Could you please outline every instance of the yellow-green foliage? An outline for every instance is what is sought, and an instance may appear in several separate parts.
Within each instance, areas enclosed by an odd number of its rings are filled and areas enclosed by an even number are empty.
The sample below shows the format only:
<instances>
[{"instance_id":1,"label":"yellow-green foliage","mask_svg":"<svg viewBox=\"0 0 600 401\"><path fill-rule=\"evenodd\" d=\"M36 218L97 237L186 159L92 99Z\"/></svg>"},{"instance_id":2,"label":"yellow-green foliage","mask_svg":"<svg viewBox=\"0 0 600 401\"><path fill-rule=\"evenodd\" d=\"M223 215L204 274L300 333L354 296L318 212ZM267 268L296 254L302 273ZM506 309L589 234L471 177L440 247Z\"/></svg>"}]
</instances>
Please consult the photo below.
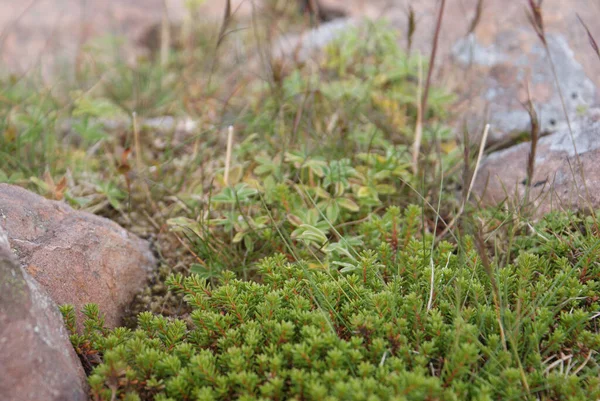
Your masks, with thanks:
<instances>
[{"instance_id":1,"label":"yellow-green foliage","mask_svg":"<svg viewBox=\"0 0 600 401\"><path fill-rule=\"evenodd\" d=\"M168 282L172 290L183 293L192 310L189 320L172 320L146 312L139 315L137 329L103 330L96 307L87 307L86 334L71 336L78 350L97 351L103 363L95 367L89 378L94 399L155 400L489 400L592 400L600 398L599 359L596 350L600 344L595 320L598 315L598 241L592 221L570 219L544 221L536 227L539 237L519 236L514 252L519 255L514 262L500 269L492 257L490 267L485 265L469 237L454 245L443 242L431 248L431 238L415 239L408 230L417 208L401 217L395 210L363 229L369 243L378 244L376 251L361 251L354 263L315 269L304 262L288 263L283 256L269 257L259 264L259 283L235 279L233 273L225 273L215 286L197 276L172 276ZM72 308L62 308L73 327L74 315ZM521 243L537 247L537 255L521 247ZM574 244L582 251L575 255L568 255Z\"/></svg>"}]
</instances>

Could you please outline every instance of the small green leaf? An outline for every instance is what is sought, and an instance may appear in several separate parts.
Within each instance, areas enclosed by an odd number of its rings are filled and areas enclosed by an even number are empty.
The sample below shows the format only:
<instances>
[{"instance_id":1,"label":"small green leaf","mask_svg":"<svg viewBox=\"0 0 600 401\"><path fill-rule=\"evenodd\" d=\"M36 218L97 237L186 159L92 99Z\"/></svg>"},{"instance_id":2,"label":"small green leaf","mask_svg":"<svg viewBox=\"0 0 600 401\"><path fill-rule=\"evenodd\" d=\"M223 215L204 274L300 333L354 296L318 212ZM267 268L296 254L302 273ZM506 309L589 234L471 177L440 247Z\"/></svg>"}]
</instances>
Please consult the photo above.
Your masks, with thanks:
<instances>
[{"instance_id":1,"label":"small green leaf","mask_svg":"<svg viewBox=\"0 0 600 401\"><path fill-rule=\"evenodd\" d=\"M341 207L347 210L354 212L358 212L360 208L359 207L354 201L348 198L340 198L338 199L337 200L337 204Z\"/></svg>"},{"instance_id":2,"label":"small green leaf","mask_svg":"<svg viewBox=\"0 0 600 401\"><path fill-rule=\"evenodd\" d=\"M333 201L335 202L330 202L328 206L326 208L326 216L330 223L335 223L339 217L340 207L338 201Z\"/></svg>"},{"instance_id":3,"label":"small green leaf","mask_svg":"<svg viewBox=\"0 0 600 401\"><path fill-rule=\"evenodd\" d=\"M325 233L316 227L306 224L302 224L299 228L292 233L292 237L298 239L305 240L311 242L316 242L323 245L327 240Z\"/></svg>"},{"instance_id":4,"label":"small green leaf","mask_svg":"<svg viewBox=\"0 0 600 401\"><path fill-rule=\"evenodd\" d=\"M241 232L236 233L232 241L233 243L237 243L241 242L244 238L244 237L247 233L243 231Z\"/></svg>"}]
</instances>

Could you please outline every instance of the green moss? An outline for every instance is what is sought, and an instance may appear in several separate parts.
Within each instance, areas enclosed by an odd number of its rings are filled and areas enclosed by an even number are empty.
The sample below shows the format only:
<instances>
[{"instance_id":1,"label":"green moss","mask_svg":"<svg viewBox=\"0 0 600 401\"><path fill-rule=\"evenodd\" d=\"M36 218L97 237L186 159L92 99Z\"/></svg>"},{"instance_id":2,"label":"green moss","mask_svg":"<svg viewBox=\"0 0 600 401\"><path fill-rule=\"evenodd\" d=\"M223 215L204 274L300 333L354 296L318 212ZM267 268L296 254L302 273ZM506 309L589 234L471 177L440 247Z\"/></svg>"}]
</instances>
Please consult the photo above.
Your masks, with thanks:
<instances>
[{"instance_id":1,"label":"green moss","mask_svg":"<svg viewBox=\"0 0 600 401\"><path fill-rule=\"evenodd\" d=\"M282 255L264 259L259 266L260 282L236 280L232 273L225 273L218 284L212 285L197 276L172 276L167 283L173 291L183 294L193 311L187 322L145 312L138 316L138 329L102 330L97 310L87 310L86 335L74 337L79 345L86 340L103 359L89 377L93 395L103 400L115 399L172 400L290 399L305 400L488 400L497 399L588 400L600 398L599 361L595 351L600 344L596 326L599 265L588 262L599 245L591 230L574 234L590 246L574 258L554 252L562 244L572 244L574 220L547 219L534 228L543 231L550 223L555 236L537 236L537 255L526 250L531 247L531 238L525 234L515 240L515 262L499 269L493 257L491 267L485 267L469 236L455 245L443 242L432 248L430 236L419 240L409 235L394 249L385 239L386 227L395 220L399 233L407 234L412 214L399 215L392 211L378 222L363 226L366 237L379 244L377 251L362 251L354 264L316 268L302 262L288 263ZM496 292L491 282L499 283Z\"/></svg>"}]
</instances>

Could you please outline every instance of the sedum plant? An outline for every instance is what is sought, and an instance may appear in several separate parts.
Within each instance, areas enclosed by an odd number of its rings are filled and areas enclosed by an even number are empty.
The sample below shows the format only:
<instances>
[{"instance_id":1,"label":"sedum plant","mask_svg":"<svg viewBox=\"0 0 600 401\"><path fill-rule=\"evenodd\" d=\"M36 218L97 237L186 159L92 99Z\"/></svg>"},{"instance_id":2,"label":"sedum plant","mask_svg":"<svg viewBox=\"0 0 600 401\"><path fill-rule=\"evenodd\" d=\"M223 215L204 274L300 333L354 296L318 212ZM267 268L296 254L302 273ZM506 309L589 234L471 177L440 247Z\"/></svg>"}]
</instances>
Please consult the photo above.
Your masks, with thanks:
<instances>
[{"instance_id":1,"label":"sedum plant","mask_svg":"<svg viewBox=\"0 0 600 401\"><path fill-rule=\"evenodd\" d=\"M86 306L83 334L75 334L75 313L72 307L63 308L74 346L92 370L89 379L93 399L101 400L450 400L592 400L600 398L599 358L596 351L600 344L596 321L599 265L593 262L599 245L591 221L562 220L560 227L545 221L534 227L538 235L532 241L525 233L514 242L516 259L502 268L467 236L454 245L443 241L433 247L431 236L415 237L415 209L401 213L397 209L362 227L365 242L375 250L364 250L343 265L312 266L304 262L290 262L281 254L259 262L257 283L236 279L232 272L225 272L215 285L197 275L174 275L167 281L172 291L183 294L192 311L185 319L171 319L145 312L139 315L137 329L105 329L96 306ZM588 245L574 257L568 256L568 247L576 237ZM526 251L520 244L530 248L535 241L538 255ZM582 225L588 228L577 231L571 229Z\"/></svg>"}]
</instances>

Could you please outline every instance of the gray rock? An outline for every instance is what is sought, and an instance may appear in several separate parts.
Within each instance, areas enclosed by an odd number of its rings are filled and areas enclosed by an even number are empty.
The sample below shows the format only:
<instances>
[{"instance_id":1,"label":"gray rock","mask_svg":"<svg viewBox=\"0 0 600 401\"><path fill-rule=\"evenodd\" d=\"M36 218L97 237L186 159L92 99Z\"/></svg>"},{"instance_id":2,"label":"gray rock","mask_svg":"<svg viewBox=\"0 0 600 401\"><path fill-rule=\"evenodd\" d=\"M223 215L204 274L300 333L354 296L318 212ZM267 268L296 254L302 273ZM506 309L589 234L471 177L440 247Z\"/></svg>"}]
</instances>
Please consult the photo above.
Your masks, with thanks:
<instances>
[{"instance_id":1,"label":"gray rock","mask_svg":"<svg viewBox=\"0 0 600 401\"><path fill-rule=\"evenodd\" d=\"M493 128L492 138L498 140L510 133L530 130L530 119L527 111L522 105L527 99L524 90L528 81L532 92L532 96L537 96L536 109L542 131L555 131L566 119L559 92L556 88L556 82L549 58L541 42L532 42L529 52L515 56L515 50L509 49L508 43L518 43L517 32L504 36L500 42L487 47L481 45L473 34L459 40L454 48L453 55L458 66L465 68L473 66L489 70L482 79L480 101L488 105L489 122ZM596 103L597 90L593 81L587 76L564 35L558 34L548 34L548 45L558 80L560 84L567 112L571 120Z\"/></svg>"},{"instance_id":2,"label":"gray rock","mask_svg":"<svg viewBox=\"0 0 600 401\"><path fill-rule=\"evenodd\" d=\"M470 28L476 16L478 0L447 1L438 44L438 52L433 82L456 94L457 100L452 109L457 131L461 131L466 120L472 134L481 133L485 122L491 123L490 142L500 142L520 131L528 131L530 124L528 114L522 105L527 99L527 81L541 122L542 130L553 132L560 129L565 117L555 81L560 83L569 116L574 119L588 108L598 106L600 81L600 61L590 45L586 31L577 18L578 13L584 19L596 40L600 42L600 25L593 23L600 18L600 7L587 0L545 0L542 5L547 40L558 79L555 79L544 47L527 18L527 1L486 0L472 32ZM368 2L359 0L319 0L323 5L341 8L351 18L387 18L400 33L399 45L407 48L408 5L414 10L416 23L411 52L419 52L425 60L429 58L439 3L413 0L399 1L373 0Z\"/></svg>"},{"instance_id":3,"label":"gray rock","mask_svg":"<svg viewBox=\"0 0 600 401\"><path fill-rule=\"evenodd\" d=\"M0 73L25 73L40 67L44 76L50 78L60 74L67 79L73 79L74 66L78 63L82 48L95 39L111 36L124 40L125 44L121 55L131 61L140 53L135 45L153 26L160 25L165 15L172 21L180 22L188 12L185 0L169 0L166 14L163 0L34 0L28 1L0 0ZM225 7L223 1L206 1L200 8L196 14L202 18L193 23L203 23L222 20ZM252 11L254 5L245 0L232 0L231 3L236 17L248 16ZM91 53L94 58L103 55Z\"/></svg>"},{"instance_id":4,"label":"gray rock","mask_svg":"<svg viewBox=\"0 0 600 401\"><path fill-rule=\"evenodd\" d=\"M280 58L288 58L293 56L295 60L301 62L305 61L309 58L332 42L347 30L360 24L358 20L348 19L337 19L330 22L324 23L313 29L308 30L301 34L289 35L285 35L279 38L273 50L273 56Z\"/></svg>"},{"instance_id":5,"label":"gray rock","mask_svg":"<svg viewBox=\"0 0 600 401\"><path fill-rule=\"evenodd\" d=\"M575 119L572 123L572 135L567 126L562 126L558 131L539 140L536 153L535 166L529 198L533 203L535 215L539 216L554 210L574 209L585 210L600 208L600 171L597 166L600 155L600 109L589 110L588 115ZM531 146L528 142L492 154L483 161L474 187L474 193L479 195L484 204L494 205L504 201L519 202L523 200L527 189L527 163Z\"/></svg>"}]
</instances>

